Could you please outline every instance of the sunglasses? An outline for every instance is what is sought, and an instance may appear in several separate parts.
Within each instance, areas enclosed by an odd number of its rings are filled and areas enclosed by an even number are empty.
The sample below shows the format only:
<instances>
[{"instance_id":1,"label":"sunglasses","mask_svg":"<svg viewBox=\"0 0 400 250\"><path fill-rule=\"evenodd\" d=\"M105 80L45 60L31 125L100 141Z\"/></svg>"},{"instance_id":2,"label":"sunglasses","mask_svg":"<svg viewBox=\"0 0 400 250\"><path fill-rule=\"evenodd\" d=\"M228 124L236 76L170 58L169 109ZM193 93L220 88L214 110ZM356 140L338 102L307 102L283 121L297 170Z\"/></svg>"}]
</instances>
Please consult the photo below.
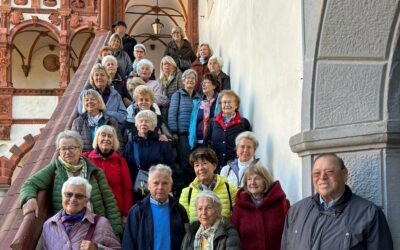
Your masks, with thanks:
<instances>
[{"instance_id":1,"label":"sunglasses","mask_svg":"<svg viewBox=\"0 0 400 250\"><path fill-rule=\"evenodd\" d=\"M80 200L82 200L86 198L86 196L82 194L75 194L71 192L64 192L64 197L69 198L67 199L72 199L70 198L75 197L75 199Z\"/></svg>"}]
</instances>

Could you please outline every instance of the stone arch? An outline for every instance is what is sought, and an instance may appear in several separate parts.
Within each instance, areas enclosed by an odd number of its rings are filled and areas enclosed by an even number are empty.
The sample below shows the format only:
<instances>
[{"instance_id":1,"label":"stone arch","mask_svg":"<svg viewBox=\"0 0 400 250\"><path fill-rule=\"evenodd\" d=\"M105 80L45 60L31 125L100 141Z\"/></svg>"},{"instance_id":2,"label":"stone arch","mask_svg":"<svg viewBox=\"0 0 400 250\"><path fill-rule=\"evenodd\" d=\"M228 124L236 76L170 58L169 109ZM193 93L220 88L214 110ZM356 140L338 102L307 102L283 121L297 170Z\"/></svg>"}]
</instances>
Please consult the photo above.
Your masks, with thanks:
<instances>
[{"instance_id":1,"label":"stone arch","mask_svg":"<svg viewBox=\"0 0 400 250\"><path fill-rule=\"evenodd\" d=\"M311 164L315 155L324 152L336 152L343 158L349 170L349 185L354 192L382 207L388 219L395 245L400 245L400 214L398 214L400 185L398 181L400 177L400 71L399 62L400 58L399 31L399 1L353 1L303 0L304 69L302 107L302 131L290 138L290 145L293 151L302 157L302 175L303 197L313 193L311 181Z\"/></svg>"},{"instance_id":2,"label":"stone arch","mask_svg":"<svg viewBox=\"0 0 400 250\"><path fill-rule=\"evenodd\" d=\"M32 26L41 26L51 31L56 37L59 42L60 42L60 33L56 26L55 26L50 23L39 19L34 21L34 19L30 19L32 20L27 20L22 22L14 27L10 30L9 40L10 44L12 44L16 35L19 34L17 33L27 27Z\"/></svg>"}]
</instances>

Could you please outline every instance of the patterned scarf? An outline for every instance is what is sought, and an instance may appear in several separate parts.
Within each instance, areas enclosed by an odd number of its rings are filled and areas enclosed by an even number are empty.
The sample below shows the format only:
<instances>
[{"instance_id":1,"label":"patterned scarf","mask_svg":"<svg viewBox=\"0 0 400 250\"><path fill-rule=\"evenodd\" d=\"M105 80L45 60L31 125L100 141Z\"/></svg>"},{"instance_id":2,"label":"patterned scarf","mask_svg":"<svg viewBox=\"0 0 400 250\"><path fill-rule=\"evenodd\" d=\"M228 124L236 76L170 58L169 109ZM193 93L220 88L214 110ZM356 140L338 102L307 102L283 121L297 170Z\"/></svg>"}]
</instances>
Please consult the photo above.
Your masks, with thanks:
<instances>
[{"instance_id":1,"label":"patterned scarf","mask_svg":"<svg viewBox=\"0 0 400 250\"><path fill-rule=\"evenodd\" d=\"M217 229L220 222L220 220L217 220L211 228L206 229L205 230L201 224L200 226L196 233L194 241L194 250L199 250L204 249L209 250L213 250L213 244L215 233ZM207 246L203 247L202 247L203 242Z\"/></svg>"},{"instance_id":2,"label":"patterned scarf","mask_svg":"<svg viewBox=\"0 0 400 250\"><path fill-rule=\"evenodd\" d=\"M199 182L198 186L199 190L204 191L204 190L213 191L216 185L217 181L217 175L214 175L214 177L210 185L208 186L204 184L200 181Z\"/></svg>"},{"instance_id":3,"label":"patterned scarf","mask_svg":"<svg viewBox=\"0 0 400 250\"><path fill-rule=\"evenodd\" d=\"M83 178L87 179L87 167L86 163L81 156L80 161L78 165L74 165L67 163L59 156L58 159L63 165L66 170L68 178L74 176L74 173L79 172L79 176L83 177Z\"/></svg>"},{"instance_id":4,"label":"patterned scarf","mask_svg":"<svg viewBox=\"0 0 400 250\"><path fill-rule=\"evenodd\" d=\"M68 236L74 226L80 222L81 222L84 217L86 212L86 208L83 208L81 211L75 214L69 215L67 215L64 209L62 211L60 215L60 221L64 227L65 230L66 232Z\"/></svg>"},{"instance_id":5,"label":"patterned scarf","mask_svg":"<svg viewBox=\"0 0 400 250\"><path fill-rule=\"evenodd\" d=\"M212 105L215 100L215 98L211 98L210 100L203 100L201 104L202 104L203 110L203 124L202 129L203 137L205 137L207 128L210 120L211 109Z\"/></svg>"},{"instance_id":6,"label":"patterned scarf","mask_svg":"<svg viewBox=\"0 0 400 250\"><path fill-rule=\"evenodd\" d=\"M97 116L93 117L89 115L91 114L87 114L87 119L90 127L97 127L99 124L100 119L103 117L103 113L101 111Z\"/></svg>"}]
</instances>

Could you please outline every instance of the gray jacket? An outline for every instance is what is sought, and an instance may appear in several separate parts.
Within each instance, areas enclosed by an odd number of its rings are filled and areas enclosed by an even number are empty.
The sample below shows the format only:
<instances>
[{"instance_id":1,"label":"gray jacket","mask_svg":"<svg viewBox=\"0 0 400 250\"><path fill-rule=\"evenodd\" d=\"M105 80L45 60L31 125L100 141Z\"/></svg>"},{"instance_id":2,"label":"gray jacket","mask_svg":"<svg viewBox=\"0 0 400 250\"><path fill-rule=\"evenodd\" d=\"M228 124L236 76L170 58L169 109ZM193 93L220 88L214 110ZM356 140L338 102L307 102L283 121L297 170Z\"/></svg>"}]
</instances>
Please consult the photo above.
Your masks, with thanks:
<instances>
[{"instance_id":1,"label":"gray jacket","mask_svg":"<svg viewBox=\"0 0 400 250\"><path fill-rule=\"evenodd\" d=\"M393 243L389 228L383 212L372 203L352 193L347 185L345 191L342 197L338 200L331 210L326 211L321 207L318 194L304 199L300 201L290 208L288 215L285 222L281 245L282 250L294 249L311 250L324 249L322 250L372 249L393 250Z\"/></svg>"},{"instance_id":2,"label":"gray jacket","mask_svg":"<svg viewBox=\"0 0 400 250\"><path fill-rule=\"evenodd\" d=\"M239 235L237 231L229 221L222 219L215 233L213 245L213 250L241 250L241 247ZM185 224L185 229L186 233L181 246L181 250L194 249L194 239L197 231L200 226L200 221L195 221L191 223Z\"/></svg>"}]
</instances>

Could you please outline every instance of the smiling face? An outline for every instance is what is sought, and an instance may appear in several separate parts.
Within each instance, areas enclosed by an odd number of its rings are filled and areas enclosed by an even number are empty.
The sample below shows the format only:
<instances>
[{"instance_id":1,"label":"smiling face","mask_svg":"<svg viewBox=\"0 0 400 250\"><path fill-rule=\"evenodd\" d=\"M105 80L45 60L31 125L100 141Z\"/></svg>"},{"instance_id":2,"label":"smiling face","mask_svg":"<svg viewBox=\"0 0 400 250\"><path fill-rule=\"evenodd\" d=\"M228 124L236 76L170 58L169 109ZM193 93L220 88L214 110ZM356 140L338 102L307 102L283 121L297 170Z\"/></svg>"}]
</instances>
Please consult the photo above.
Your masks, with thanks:
<instances>
[{"instance_id":1,"label":"smiling face","mask_svg":"<svg viewBox=\"0 0 400 250\"><path fill-rule=\"evenodd\" d=\"M146 65L141 65L141 66L138 71L138 73L139 77L143 79L145 81L149 80L151 75L151 69L150 65L148 65L144 64Z\"/></svg>"},{"instance_id":2,"label":"smiling face","mask_svg":"<svg viewBox=\"0 0 400 250\"><path fill-rule=\"evenodd\" d=\"M199 53L200 57L204 57L206 58L210 56L210 52L208 46L204 45L200 47Z\"/></svg>"},{"instance_id":3,"label":"smiling face","mask_svg":"<svg viewBox=\"0 0 400 250\"><path fill-rule=\"evenodd\" d=\"M198 218L201 224L204 228L205 229L212 227L219 217L218 211L216 207L212 201L208 198L203 197L205 198L200 198L197 202L196 210Z\"/></svg>"},{"instance_id":4,"label":"smiling face","mask_svg":"<svg viewBox=\"0 0 400 250\"><path fill-rule=\"evenodd\" d=\"M213 164L209 161L204 159L201 159L194 161L194 165L193 163L195 174L199 181L208 186L210 185L214 178L214 172L216 168L216 165Z\"/></svg>"},{"instance_id":5,"label":"smiling face","mask_svg":"<svg viewBox=\"0 0 400 250\"><path fill-rule=\"evenodd\" d=\"M162 70L164 74L168 75L175 71L176 69L173 65L166 61L165 61L163 62L162 63Z\"/></svg>"},{"instance_id":6,"label":"smiling face","mask_svg":"<svg viewBox=\"0 0 400 250\"><path fill-rule=\"evenodd\" d=\"M112 134L104 131L100 133L98 139L97 144L102 153L106 153L110 152L113 148L113 134Z\"/></svg>"},{"instance_id":7,"label":"smiling face","mask_svg":"<svg viewBox=\"0 0 400 250\"><path fill-rule=\"evenodd\" d=\"M58 148L59 154L62 160L72 165L76 165L80 162L80 158L82 153L82 149L75 140L76 139L70 138L64 138L59 141L59 142Z\"/></svg>"},{"instance_id":8,"label":"smiling face","mask_svg":"<svg viewBox=\"0 0 400 250\"><path fill-rule=\"evenodd\" d=\"M237 102L235 97L231 95L223 95L221 99L221 109L224 115L229 116L233 116L238 108Z\"/></svg>"},{"instance_id":9,"label":"smiling face","mask_svg":"<svg viewBox=\"0 0 400 250\"><path fill-rule=\"evenodd\" d=\"M95 87L99 89L100 91L104 91L108 83L108 78L107 73L103 70L98 70L94 72L93 76L93 80Z\"/></svg>"},{"instance_id":10,"label":"smiling face","mask_svg":"<svg viewBox=\"0 0 400 250\"><path fill-rule=\"evenodd\" d=\"M66 186L63 194L62 195L62 204L64 211L65 209L66 214L70 215L75 214L81 211L86 205L88 201L88 199L86 195L86 190L85 185L69 185L67 186Z\"/></svg>"},{"instance_id":11,"label":"smiling face","mask_svg":"<svg viewBox=\"0 0 400 250\"><path fill-rule=\"evenodd\" d=\"M184 89L189 92L193 91L194 87L196 83L196 80L194 75L193 74L189 74L189 76L188 74L183 82Z\"/></svg>"},{"instance_id":12,"label":"smiling face","mask_svg":"<svg viewBox=\"0 0 400 250\"><path fill-rule=\"evenodd\" d=\"M90 94L89 94L84 97L84 105L86 112L92 115L93 116L97 115L100 112L99 107L99 103L97 99L93 96Z\"/></svg>"},{"instance_id":13,"label":"smiling face","mask_svg":"<svg viewBox=\"0 0 400 250\"><path fill-rule=\"evenodd\" d=\"M341 168L337 160L332 156L325 156L318 159L314 164L312 172L312 176L314 188L317 193L320 194L324 201L329 202L337 198L342 195L345 189L345 184L347 180L348 175L347 168Z\"/></svg>"},{"instance_id":14,"label":"smiling face","mask_svg":"<svg viewBox=\"0 0 400 250\"><path fill-rule=\"evenodd\" d=\"M204 94L207 95L213 95L214 93L214 89L215 91L216 86L214 86L210 80L206 79L204 79L202 83L202 89Z\"/></svg>"},{"instance_id":15,"label":"smiling face","mask_svg":"<svg viewBox=\"0 0 400 250\"><path fill-rule=\"evenodd\" d=\"M135 100L139 108L139 110L150 110L153 104L151 96L148 94L139 94Z\"/></svg>"},{"instance_id":16,"label":"smiling face","mask_svg":"<svg viewBox=\"0 0 400 250\"><path fill-rule=\"evenodd\" d=\"M221 69L219 64L217 60L215 59L211 60L209 60L208 65L208 67L211 73L219 73Z\"/></svg>"},{"instance_id":17,"label":"smiling face","mask_svg":"<svg viewBox=\"0 0 400 250\"><path fill-rule=\"evenodd\" d=\"M109 46L115 50L120 49L121 43L119 39L112 39L111 41L110 39Z\"/></svg>"},{"instance_id":18,"label":"smiling face","mask_svg":"<svg viewBox=\"0 0 400 250\"><path fill-rule=\"evenodd\" d=\"M148 188L153 199L154 199L160 203L164 203L168 198L168 196L172 189L172 182L167 173L160 171L154 171L150 176L148 182Z\"/></svg>"},{"instance_id":19,"label":"smiling face","mask_svg":"<svg viewBox=\"0 0 400 250\"><path fill-rule=\"evenodd\" d=\"M240 161L243 162L247 162L253 159L254 158L255 150L253 141L249 139L245 138L244 138L239 141L237 146L236 149L237 156L238 156Z\"/></svg>"},{"instance_id":20,"label":"smiling face","mask_svg":"<svg viewBox=\"0 0 400 250\"><path fill-rule=\"evenodd\" d=\"M135 121L135 125L138 131L138 134L143 137L143 136L148 135L146 134L150 131L152 131L156 128L155 127L150 118L146 117L140 117Z\"/></svg>"},{"instance_id":21,"label":"smiling face","mask_svg":"<svg viewBox=\"0 0 400 250\"><path fill-rule=\"evenodd\" d=\"M265 183L261 176L258 175L254 173L250 174L249 174L247 178L247 189L255 198L259 199L263 197L263 194L265 190Z\"/></svg>"}]
</instances>

